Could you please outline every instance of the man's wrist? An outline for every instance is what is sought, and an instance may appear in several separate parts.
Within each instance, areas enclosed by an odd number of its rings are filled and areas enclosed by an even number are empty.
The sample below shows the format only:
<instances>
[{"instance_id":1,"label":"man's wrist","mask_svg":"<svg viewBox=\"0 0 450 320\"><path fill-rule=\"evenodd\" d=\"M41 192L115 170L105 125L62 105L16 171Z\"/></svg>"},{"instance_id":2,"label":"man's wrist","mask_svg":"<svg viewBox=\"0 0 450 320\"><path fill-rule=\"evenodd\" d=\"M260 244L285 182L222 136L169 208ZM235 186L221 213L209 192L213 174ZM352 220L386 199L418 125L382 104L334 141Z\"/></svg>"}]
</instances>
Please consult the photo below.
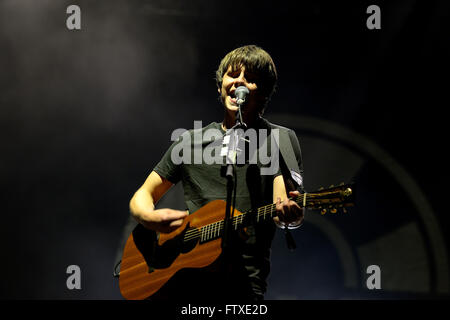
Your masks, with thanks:
<instances>
[{"instance_id":1,"label":"man's wrist","mask_svg":"<svg viewBox=\"0 0 450 320\"><path fill-rule=\"evenodd\" d=\"M300 227L303 223L303 218L301 219L287 224L287 228L290 229L296 229Z\"/></svg>"},{"instance_id":2,"label":"man's wrist","mask_svg":"<svg viewBox=\"0 0 450 320\"><path fill-rule=\"evenodd\" d=\"M286 223L282 221L277 221L276 224L279 228L283 229L285 228L292 229L296 229L300 227L303 223L303 219L299 219L298 221L294 221L289 223Z\"/></svg>"}]
</instances>

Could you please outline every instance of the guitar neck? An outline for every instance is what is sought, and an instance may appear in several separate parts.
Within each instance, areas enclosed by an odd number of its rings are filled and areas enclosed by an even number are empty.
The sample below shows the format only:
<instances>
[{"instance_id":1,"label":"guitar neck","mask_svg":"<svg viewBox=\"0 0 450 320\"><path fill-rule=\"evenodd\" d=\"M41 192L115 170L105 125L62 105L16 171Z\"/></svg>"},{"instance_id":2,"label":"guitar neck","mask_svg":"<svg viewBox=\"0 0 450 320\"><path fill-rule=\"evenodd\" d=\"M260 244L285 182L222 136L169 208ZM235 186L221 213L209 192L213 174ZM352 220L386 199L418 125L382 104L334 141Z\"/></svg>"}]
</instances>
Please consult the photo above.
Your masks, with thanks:
<instances>
[{"instance_id":1,"label":"guitar neck","mask_svg":"<svg viewBox=\"0 0 450 320\"><path fill-rule=\"evenodd\" d=\"M238 216L234 217L232 224L235 229L243 228L255 222L257 223L266 221L271 219L276 216L277 216L276 205L275 203L260 207L255 210L250 210ZM289 198L287 199L295 201L300 207L307 207L311 200L314 195L305 193L298 196Z\"/></svg>"},{"instance_id":2,"label":"guitar neck","mask_svg":"<svg viewBox=\"0 0 450 320\"><path fill-rule=\"evenodd\" d=\"M295 201L299 206L303 208L322 209L326 211L327 209L335 210L336 206L343 207L353 205L353 191L350 185L342 185L336 187L332 186L328 189L310 193L304 193L288 199ZM236 230L238 230L251 224L263 222L271 219L277 215L276 204L274 203L250 210L232 218L230 227ZM224 227L224 220L223 220L201 227L195 234L200 238L200 242L204 242L216 239L222 236Z\"/></svg>"},{"instance_id":3,"label":"guitar neck","mask_svg":"<svg viewBox=\"0 0 450 320\"><path fill-rule=\"evenodd\" d=\"M258 223L270 220L277 215L276 204L269 204L264 206L263 206L256 209L252 209L232 218L230 227L235 230L239 230L254 223ZM219 238L223 235L224 224L224 220L220 221L206 225L200 228L200 242L205 242ZM302 207L307 203L308 194L302 194L298 196L293 198L288 199L293 200L297 203Z\"/></svg>"}]
</instances>

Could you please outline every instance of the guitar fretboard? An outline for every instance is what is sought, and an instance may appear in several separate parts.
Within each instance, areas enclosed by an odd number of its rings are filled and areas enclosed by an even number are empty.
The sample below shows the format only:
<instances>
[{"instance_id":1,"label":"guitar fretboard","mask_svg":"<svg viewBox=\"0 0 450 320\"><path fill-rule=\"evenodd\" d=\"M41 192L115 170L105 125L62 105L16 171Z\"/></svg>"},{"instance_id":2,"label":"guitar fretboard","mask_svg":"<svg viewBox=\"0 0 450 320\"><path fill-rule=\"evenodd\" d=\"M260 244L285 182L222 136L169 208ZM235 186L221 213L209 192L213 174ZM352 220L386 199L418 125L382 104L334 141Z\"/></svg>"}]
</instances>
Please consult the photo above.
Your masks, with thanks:
<instances>
[{"instance_id":1,"label":"guitar fretboard","mask_svg":"<svg viewBox=\"0 0 450 320\"><path fill-rule=\"evenodd\" d=\"M232 218L230 227L236 230L243 228L253 223L258 223L266 221L276 216L276 204L269 204L259 208L250 210ZM199 238L200 242L201 243L217 239L223 235L224 225L224 220L223 220L206 225L198 229L190 230L186 232L184 239L185 242L193 240L195 238ZM302 207L307 202L310 197L309 194L302 194L298 196L290 199L297 202Z\"/></svg>"},{"instance_id":2,"label":"guitar fretboard","mask_svg":"<svg viewBox=\"0 0 450 320\"><path fill-rule=\"evenodd\" d=\"M330 208L338 204L341 206L346 205L351 205L353 190L347 186L342 186L312 193L304 193L288 199L295 201L300 207L305 208L321 209L322 206ZM266 221L277 215L276 206L274 202L273 204L269 204L256 209L252 209L232 218L230 227L235 230L245 227L253 223L258 223ZM185 242L193 240L200 240L201 243L217 239L223 235L224 225L224 219L204 226L197 229L191 229L187 231L183 239Z\"/></svg>"}]
</instances>

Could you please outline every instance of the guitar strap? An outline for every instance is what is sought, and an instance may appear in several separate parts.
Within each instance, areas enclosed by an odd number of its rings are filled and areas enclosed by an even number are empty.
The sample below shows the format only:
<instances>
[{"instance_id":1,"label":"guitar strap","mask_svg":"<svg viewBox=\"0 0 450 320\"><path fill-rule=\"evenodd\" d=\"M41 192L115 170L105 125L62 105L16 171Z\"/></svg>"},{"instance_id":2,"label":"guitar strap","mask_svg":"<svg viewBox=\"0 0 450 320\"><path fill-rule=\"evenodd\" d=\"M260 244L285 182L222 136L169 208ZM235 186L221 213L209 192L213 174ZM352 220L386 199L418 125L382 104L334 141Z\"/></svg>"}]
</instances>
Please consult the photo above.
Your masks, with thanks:
<instances>
[{"instance_id":1,"label":"guitar strap","mask_svg":"<svg viewBox=\"0 0 450 320\"><path fill-rule=\"evenodd\" d=\"M278 148L280 152L281 156L280 166L286 186L286 190L288 191L298 190L303 192L304 188L303 183L303 168L299 168L302 164L301 153L299 144L294 132L287 128L273 124L266 120L267 123L271 130L278 129L279 135L279 142L272 138L271 140L278 144ZM296 153L294 150L295 147Z\"/></svg>"},{"instance_id":2,"label":"guitar strap","mask_svg":"<svg viewBox=\"0 0 450 320\"><path fill-rule=\"evenodd\" d=\"M279 135L278 148L282 157L279 162L287 193L290 191L298 190L304 193L303 178L303 171L299 166L302 162L300 149L298 141L295 137L290 138L290 130L287 128L273 124L267 121L267 122L271 129L278 129ZM284 230L288 249L293 250L297 247L288 227L285 225ZM294 146L297 150L297 156L294 150ZM271 139L271 141L277 142L276 139ZM292 130L291 134L295 134Z\"/></svg>"}]
</instances>

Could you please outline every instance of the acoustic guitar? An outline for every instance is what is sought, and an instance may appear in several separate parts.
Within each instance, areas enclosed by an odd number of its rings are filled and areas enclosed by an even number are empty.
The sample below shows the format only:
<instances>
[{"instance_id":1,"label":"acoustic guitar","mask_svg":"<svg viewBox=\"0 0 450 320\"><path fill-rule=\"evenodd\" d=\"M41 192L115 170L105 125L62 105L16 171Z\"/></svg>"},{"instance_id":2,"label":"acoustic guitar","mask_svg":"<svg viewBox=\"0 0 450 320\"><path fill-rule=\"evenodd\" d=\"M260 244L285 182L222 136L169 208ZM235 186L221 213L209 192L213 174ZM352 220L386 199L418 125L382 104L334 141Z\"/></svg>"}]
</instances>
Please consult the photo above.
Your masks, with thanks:
<instances>
[{"instance_id":1,"label":"acoustic guitar","mask_svg":"<svg viewBox=\"0 0 450 320\"><path fill-rule=\"evenodd\" d=\"M214 200L196 211L185 218L182 225L170 234L159 233L146 229L141 224L137 225L129 237L124 248L119 277L119 284L121 293L125 299L139 300L148 298L158 291L176 272L184 268L204 268L215 262L222 252L221 240L223 236L226 202L222 200ZM336 213L339 208L346 212L345 208L353 205L354 194L353 185L330 186L329 188L310 193L304 193L290 199L296 201L301 207L320 210L322 215L327 212ZM242 213L235 209L228 228L239 230L251 224L263 222L273 218L276 214L276 204L268 204L268 205Z\"/></svg>"}]
</instances>

